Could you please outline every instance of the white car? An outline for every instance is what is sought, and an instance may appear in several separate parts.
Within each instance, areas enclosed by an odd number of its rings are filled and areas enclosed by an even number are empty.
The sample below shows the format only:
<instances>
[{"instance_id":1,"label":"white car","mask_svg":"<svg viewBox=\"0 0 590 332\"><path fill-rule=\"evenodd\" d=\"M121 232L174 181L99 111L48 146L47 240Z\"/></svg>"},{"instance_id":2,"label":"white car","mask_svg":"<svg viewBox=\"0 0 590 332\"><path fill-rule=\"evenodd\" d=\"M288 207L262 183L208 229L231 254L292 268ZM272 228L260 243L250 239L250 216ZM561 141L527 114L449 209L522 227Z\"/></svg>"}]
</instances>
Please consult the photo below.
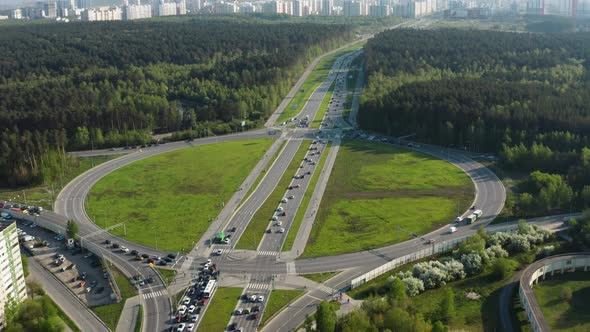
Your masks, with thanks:
<instances>
[{"instance_id":1,"label":"white car","mask_svg":"<svg viewBox=\"0 0 590 332\"><path fill-rule=\"evenodd\" d=\"M285 231L285 229L284 228L280 228L279 231L279 233L284 233Z\"/></svg>"},{"instance_id":2,"label":"white car","mask_svg":"<svg viewBox=\"0 0 590 332\"><path fill-rule=\"evenodd\" d=\"M458 223L462 221L464 219L460 216L458 216L455 220L456 223Z\"/></svg>"},{"instance_id":3,"label":"white car","mask_svg":"<svg viewBox=\"0 0 590 332\"><path fill-rule=\"evenodd\" d=\"M191 318L191 322L197 322L199 318L199 317L198 313L197 315L193 315Z\"/></svg>"},{"instance_id":4,"label":"white car","mask_svg":"<svg viewBox=\"0 0 590 332\"><path fill-rule=\"evenodd\" d=\"M243 311L243 309L241 308L239 308L235 310L235 315L242 315Z\"/></svg>"},{"instance_id":5,"label":"white car","mask_svg":"<svg viewBox=\"0 0 590 332\"><path fill-rule=\"evenodd\" d=\"M190 314L193 314L195 312L196 308L196 306L195 305L191 305L188 310L189 315Z\"/></svg>"},{"instance_id":6,"label":"white car","mask_svg":"<svg viewBox=\"0 0 590 332\"><path fill-rule=\"evenodd\" d=\"M258 298L258 302L261 302L261 304L264 300L264 296L262 295L261 294Z\"/></svg>"},{"instance_id":7,"label":"white car","mask_svg":"<svg viewBox=\"0 0 590 332\"><path fill-rule=\"evenodd\" d=\"M211 259L207 259L206 264L211 264Z\"/></svg>"},{"instance_id":8,"label":"white car","mask_svg":"<svg viewBox=\"0 0 590 332\"><path fill-rule=\"evenodd\" d=\"M186 324L184 323L180 323L182 324L179 324L176 330L178 332L184 332L185 330Z\"/></svg>"},{"instance_id":9,"label":"white car","mask_svg":"<svg viewBox=\"0 0 590 332\"><path fill-rule=\"evenodd\" d=\"M191 323L187 325L186 330L186 331L190 332L194 330L195 324Z\"/></svg>"},{"instance_id":10,"label":"white car","mask_svg":"<svg viewBox=\"0 0 590 332\"><path fill-rule=\"evenodd\" d=\"M278 219L278 217L277 216L273 216L272 219L272 221L277 221Z\"/></svg>"},{"instance_id":11,"label":"white car","mask_svg":"<svg viewBox=\"0 0 590 332\"><path fill-rule=\"evenodd\" d=\"M281 203L287 203L287 198L283 198L281 201Z\"/></svg>"},{"instance_id":12,"label":"white car","mask_svg":"<svg viewBox=\"0 0 590 332\"><path fill-rule=\"evenodd\" d=\"M256 302L257 297L255 296L257 295L251 295L250 298L250 302Z\"/></svg>"},{"instance_id":13,"label":"white car","mask_svg":"<svg viewBox=\"0 0 590 332\"><path fill-rule=\"evenodd\" d=\"M296 198L295 197L294 195L291 195L287 198L292 199Z\"/></svg>"},{"instance_id":14,"label":"white car","mask_svg":"<svg viewBox=\"0 0 590 332\"><path fill-rule=\"evenodd\" d=\"M217 249L216 251L215 249L215 254L220 256L221 254L222 256L222 250L221 249Z\"/></svg>"},{"instance_id":15,"label":"white car","mask_svg":"<svg viewBox=\"0 0 590 332\"><path fill-rule=\"evenodd\" d=\"M189 297L185 297L183 301L183 305L185 305L185 306L190 304L191 300L191 298Z\"/></svg>"},{"instance_id":16,"label":"white car","mask_svg":"<svg viewBox=\"0 0 590 332\"><path fill-rule=\"evenodd\" d=\"M282 226L282 221L277 221L275 225L278 226Z\"/></svg>"},{"instance_id":17,"label":"white car","mask_svg":"<svg viewBox=\"0 0 590 332\"><path fill-rule=\"evenodd\" d=\"M120 249L121 252L126 253L130 252L130 249L127 248L123 246L121 246Z\"/></svg>"},{"instance_id":18,"label":"white car","mask_svg":"<svg viewBox=\"0 0 590 332\"><path fill-rule=\"evenodd\" d=\"M178 309L178 314L182 316L184 316L186 314L187 308L185 305L181 305Z\"/></svg>"}]
</instances>

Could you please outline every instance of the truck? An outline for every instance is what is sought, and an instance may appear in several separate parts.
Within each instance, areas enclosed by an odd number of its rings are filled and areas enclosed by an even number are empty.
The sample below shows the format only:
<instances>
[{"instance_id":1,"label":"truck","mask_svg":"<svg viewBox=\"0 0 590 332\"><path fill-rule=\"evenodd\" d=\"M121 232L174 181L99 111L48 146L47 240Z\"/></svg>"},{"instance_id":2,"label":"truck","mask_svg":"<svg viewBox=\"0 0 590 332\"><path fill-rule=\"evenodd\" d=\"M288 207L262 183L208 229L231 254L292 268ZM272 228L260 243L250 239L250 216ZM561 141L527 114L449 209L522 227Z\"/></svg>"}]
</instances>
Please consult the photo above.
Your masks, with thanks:
<instances>
[{"instance_id":1,"label":"truck","mask_svg":"<svg viewBox=\"0 0 590 332\"><path fill-rule=\"evenodd\" d=\"M463 219L465 220L467 224L471 224L477 220L477 216L475 214L471 214L465 218Z\"/></svg>"}]
</instances>

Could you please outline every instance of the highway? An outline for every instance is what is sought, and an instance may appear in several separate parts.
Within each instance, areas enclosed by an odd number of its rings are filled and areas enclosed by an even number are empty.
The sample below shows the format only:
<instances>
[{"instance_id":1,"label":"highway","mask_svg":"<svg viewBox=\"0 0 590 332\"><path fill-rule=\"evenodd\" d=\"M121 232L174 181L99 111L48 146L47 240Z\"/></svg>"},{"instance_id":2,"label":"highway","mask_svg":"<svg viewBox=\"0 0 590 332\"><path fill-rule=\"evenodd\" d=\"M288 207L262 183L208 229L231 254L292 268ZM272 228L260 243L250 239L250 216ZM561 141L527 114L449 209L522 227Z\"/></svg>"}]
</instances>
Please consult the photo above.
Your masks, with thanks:
<instances>
[{"instance_id":1,"label":"highway","mask_svg":"<svg viewBox=\"0 0 590 332\"><path fill-rule=\"evenodd\" d=\"M302 162L301 172L311 172L303 178L296 181L301 187L292 193L295 197L283 205L288 215L281 220L286 232L265 234L256 252L252 256L238 254L234 247L254 214L272 192L301 144L309 145L320 131L303 127L293 128L279 128L284 132L275 134L275 138L280 134L287 142L275 161L268 169L264 178L253 192L230 216L212 224L207 234L236 227L229 245L200 245L210 240L205 238L199 241L199 246L181 267L189 276L216 249L222 248L222 255L211 257L225 273L246 274L249 280L246 292L268 297L274 285L274 278L278 275L346 270L327 283L328 291L347 288L351 279L392 259L424 248L426 239L433 239L440 242L474 233L480 225L489 223L502 209L505 198L505 190L500 180L488 169L461 152L425 145L409 147L415 150L446 160L465 171L473 180L476 190L474 204L485 212L482 221L472 225L461 225L456 233L447 235L448 226L413 240L379 249L329 257L295 260L282 260L280 254L283 243L310 179L316 168L308 162ZM85 212L84 203L90 188L104 176L130 163L159 154L195 145L216 143L233 140L269 137L269 129L264 129L239 134L199 139L192 142L176 142L140 149L100 165L79 176L67 185L58 196L55 207L56 212L46 211L39 217L64 226L69 218L78 222L85 246L108 257L128 276L139 274L145 276L153 274L152 270L129 256L116 253L102 244L107 239L143 253L159 256L166 256L164 252L126 241L103 232ZM144 325L147 329L162 330L166 327L173 309L166 288L156 277L156 282L141 290L141 297L144 307ZM308 117L312 121L332 83L341 75L345 77L347 73L342 66L346 67L354 54L350 53L339 58L327 78L310 96L298 118ZM290 308L284 312L290 318L279 330L288 330L298 326L314 308L318 300L325 298L326 290L314 290L300 300L304 306L298 310ZM322 125L322 136L341 136L344 123L341 118L343 92L336 90L335 97L339 99L339 105L331 108L327 127ZM246 320L241 317L235 320L248 331L256 330L259 320ZM78 152L79 155L117 154L123 151L103 151ZM163 295L150 297L144 295L156 292ZM309 156L315 161L319 161L319 156ZM320 143L322 153L327 153ZM343 85L336 85L337 89L342 89ZM265 329L275 325L271 322ZM269 228L278 228L269 224Z\"/></svg>"}]
</instances>

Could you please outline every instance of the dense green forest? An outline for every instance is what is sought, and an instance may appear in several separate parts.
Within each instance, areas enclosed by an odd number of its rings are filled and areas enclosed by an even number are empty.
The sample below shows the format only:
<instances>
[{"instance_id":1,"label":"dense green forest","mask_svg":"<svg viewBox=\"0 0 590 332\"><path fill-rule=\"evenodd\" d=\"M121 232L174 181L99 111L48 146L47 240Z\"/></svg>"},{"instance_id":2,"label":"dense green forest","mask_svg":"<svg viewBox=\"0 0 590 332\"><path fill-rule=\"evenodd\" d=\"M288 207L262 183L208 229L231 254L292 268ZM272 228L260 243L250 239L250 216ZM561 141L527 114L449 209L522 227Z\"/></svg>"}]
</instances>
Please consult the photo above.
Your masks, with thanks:
<instances>
[{"instance_id":1,"label":"dense green forest","mask_svg":"<svg viewBox=\"0 0 590 332\"><path fill-rule=\"evenodd\" d=\"M294 23L266 23L262 20L222 18L197 18L186 20L91 23L75 23L63 25L0 26L0 176L9 186L45 182L66 162L65 150L143 144L150 142L150 132L156 133L184 130L186 136L227 133L237 130L244 119L249 127L257 126L272 112L312 58L352 38L353 32L351 25Z\"/></svg>"},{"instance_id":2,"label":"dense green forest","mask_svg":"<svg viewBox=\"0 0 590 332\"><path fill-rule=\"evenodd\" d=\"M365 48L368 85L363 94L359 122L363 128L396 136L416 133L416 140L473 151L499 153L501 166L507 170L531 172L529 178L520 188L521 194L507 204L514 209L516 215L525 216L558 211L565 211L590 205L590 104L590 78L588 71L590 63L590 33L540 34L444 29L427 31L405 30L383 32L368 42Z\"/></svg>"}]
</instances>

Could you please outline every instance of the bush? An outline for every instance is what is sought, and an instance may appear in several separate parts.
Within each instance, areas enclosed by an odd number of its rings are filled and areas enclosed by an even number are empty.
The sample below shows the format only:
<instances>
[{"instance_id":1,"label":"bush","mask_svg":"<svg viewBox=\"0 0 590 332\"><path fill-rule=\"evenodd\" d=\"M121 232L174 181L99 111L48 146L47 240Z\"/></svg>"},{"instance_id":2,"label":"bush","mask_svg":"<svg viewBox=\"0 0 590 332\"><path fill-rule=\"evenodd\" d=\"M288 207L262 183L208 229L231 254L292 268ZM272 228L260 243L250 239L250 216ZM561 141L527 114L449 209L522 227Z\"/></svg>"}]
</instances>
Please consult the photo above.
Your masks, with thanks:
<instances>
[{"instance_id":1,"label":"bush","mask_svg":"<svg viewBox=\"0 0 590 332\"><path fill-rule=\"evenodd\" d=\"M491 270L491 276L497 280L501 280L511 275L513 271L514 271L518 264L514 261L506 258L498 258L492 263Z\"/></svg>"},{"instance_id":2,"label":"bush","mask_svg":"<svg viewBox=\"0 0 590 332\"><path fill-rule=\"evenodd\" d=\"M560 299L563 301L567 301L571 300L572 296L573 295L572 290L570 287L564 286L560 291Z\"/></svg>"},{"instance_id":3,"label":"bush","mask_svg":"<svg viewBox=\"0 0 590 332\"><path fill-rule=\"evenodd\" d=\"M406 284L407 290L409 296L414 296L418 295L424 291L425 289L423 281L420 279L412 277L411 277L406 278L401 280Z\"/></svg>"},{"instance_id":4,"label":"bush","mask_svg":"<svg viewBox=\"0 0 590 332\"><path fill-rule=\"evenodd\" d=\"M490 259L505 258L509 256L508 252L501 247L501 246L496 244L491 246L486 249L486 253Z\"/></svg>"},{"instance_id":5,"label":"bush","mask_svg":"<svg viewBox=\"0 0 590 332\"><path fill-rule=\"evenodd\" d=\"M465 272L469 275L473 275L477 274L481 272L483 267L483 263L482 259L479 254L473 253L469 253L471 254L463 254L461 257L461 262L464 266Z\"/></svg>"}]
</instances>

